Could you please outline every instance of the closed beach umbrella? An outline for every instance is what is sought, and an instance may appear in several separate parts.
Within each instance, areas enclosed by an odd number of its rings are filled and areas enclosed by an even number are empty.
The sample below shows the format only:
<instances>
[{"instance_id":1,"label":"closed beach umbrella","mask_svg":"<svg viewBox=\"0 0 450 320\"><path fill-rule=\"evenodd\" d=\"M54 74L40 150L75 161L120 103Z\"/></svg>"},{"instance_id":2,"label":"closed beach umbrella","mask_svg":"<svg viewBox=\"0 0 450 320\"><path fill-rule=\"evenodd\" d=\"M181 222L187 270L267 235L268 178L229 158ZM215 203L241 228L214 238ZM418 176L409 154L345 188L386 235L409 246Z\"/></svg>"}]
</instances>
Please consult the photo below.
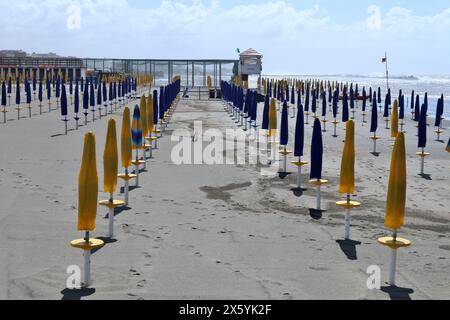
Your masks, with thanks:
<instances>
[{"instance_id":1,"label":"closed beach umbrella","mask_svg":"<svg viewBox=\"0 0 450 320\"><path fill-rule=\"evenodd\" d=\"M410 104L411 110L414 110L415 106L415 101L414 103L415 99L414 100L415 96L415 92L413 89L412 91Z\"/></svg>"},{"instance_id":2,"label":"closed beach umbrella","mask_svg":"<svg viewBox=\"0 0 450 320\"><path fill-rule=\"evenodd\" d=\"M164 101L165 103L165 91L164 87L160 87L159 105L159 119L162 120L164 119L165 110L165 106L166 108Z\"/></svg>"},{"instance_id":3,"label":"closed beach umbrella","mask_svg":"<svg viewBox=\"0 0 450 320\"><path fill-rule=\"evenodd\" d=\"M5 81L2 82L1 95L1 104L2 106L6 106L7 104L7 93Z\"/></svg>"},{"instance_id":4,"label":"closed beach umbrella","mask_svg":"<svg viewBox=\"0 0 450 320\"><path fill-rule=\"evenodd\" d=\"M150 136L154 131L154 125L153 121L154 117L153 99L153 95L152 97L151 93L147 99L147 118L148 136Z\"/></svg>"},{"instance_id":5,"label":"closed beach umbrella","mask_svg":"<svg viewBox=\"0 0 450 320\"><path fill-rule=\"evenodd\" d=\"M327 106L326 95L325 90L322 94L322 117L326 117L327 111Z\"/></svg>"},{"instance_id":6,"label":"closed beach umbrella","mask_svg":"<svg viewBox=\"0 0 450 320\"><path fill-rule=\"evenodd\" d=\"M83 94L83 104L84 114L86 115L88 114L89 104L89 97L88 86L87 82L86 82Z\"/></svg>"},{"instance_id":7,"label":"closed beach umbrella","mask_svg":"<svg viewBox=\"0 0 450 320\"><path fill-rule=\"evenodd\" d=\"M147 118L148 120L147 113L147 103L145 94L141 96L140 103L140 112L142 129L142 133L143 137L147 137L148 135L148 127Z\"/></svg>"},{"instance_id":8,"label":"closed beach umbrella","mask_svg":"<svg viewBox=\"0 0 450 320\"><path fill-rule=\"evenodd\" d=\"M366 91L365 87L363 87L363 98L362 111L365 112L366 110L366 102L367 98Z\"/></svg>"},{"instance_id":9,"label":"closed beach umbrella","mask_svg":"<svg viewBox=\"0 0 450 320\"><path fill-rule=\"evenodd\" d=\"M405 110L404 95L402 94L399 98L399 119L403 120L405 117Z\"/></svg>"},{"instance_id":10,"label":"closed beach umbrella","mask_svg":"<svg viewBox=\"0 0 450 320\"><path fill-rule=\"evenodd\" d=\"M116 122L114 119L110 119L108 122L107 136L105 146L103 157L104 173L104 192L111 194L115 192L117 187L118 165L118 148L117 143Z\"/></svg>"},{"instance_id":11,"label":"closed beach umbrella","mask_svg":"<svg viewBox=\"0 0 450 320\"><path fill-rule=\"evenodd\" d=\"M377 101L375 97L376 93L374 93L374 97L372 103L371 122L371 127L370 131L371 133L375 133L377 132L378 124L378 116L377 105Z\"/></svg>"},{"instance_id":12,"label":"closed beach umbrella","mask_svg":"<svg viewBox=\"0 0 450 320\"><path fill-rule=\"evenodd\" d=\"M414 120L414 121L418 122L420 119L421 110L420 109L420 98L418 94L416 97L415 103Z\"/></svg>"},{"instance_id":13,"label":"closed beach umbrella","mask_svg":"<svg viewBox=\"0 0 450 320\"><path fill-rule=\"evenodd\" d=\"M96 220L98 196L98 181L96 157L95 136L91 131L85 135L82 162L79 176L78 185L78 231L94 231L96 227Z\"/></svg>"},{"instance_id":14,"label":"closed beach umbrella","mask_svg":"<svg viewBox=\"0 0 450 320\"><path fill-rule=\"evenodd\" d=\"M38 92L38 99L41 103L43 100L43 87L42 80L39 81Z\"/></svg>"},{"instance_id":15,"label":"closed beach umbrella","mask_svg":"<svg viewBox=\"0 0 450 320\"><path fill-rule=\"evenodd\" d=\"M132 164L132 147L131 124L131 120L130 109L126 106L123 113L122 121L121 138L121 160L123 168L129 168Z\"/></svg>"},{"instance_id":16,"label":"closed beach umbrella","mask_svg":"<svg viewBox=\"0 0 450 320\"><path fill-rule=\"evenodd\" d=\"M391 136L392 138L396 138L398 134L398 123L399 119L398 108L398 102L399 101L395 100L391 117Z\"/></svg>"},{"instance_id":17,"label":"closed beach umbrella","mask_svg":"<svg viewBox=\"0 0 450 320\"><path fill-rule=\"evenodd\" d=\"M140 110L138 105L135 105L133 116L132 129L132 135L133 149L141 149L142 147L143 138L142 133L142 124L141 119Z\"/></svg>"},{"instance_id":18,"label":"closed beach umbrella","mask_svg":"<svg viewBox=\"0 0 450 320\"><path fill-rule=\"evenodd\" d=\"M443 95L438 99L436 115L435 124L436 127L440 127L441 125L444 109L444 102Z\"/></svg>"},{"instance_id":19,"label":"closed beach umbrella","mask_svg":"<svg viewBox=\"0 0 450 320\"><path fill-rule=\"evenodd\" d=\"M287 101L284 101L283 107L282 110L282 114L280 132L280 145L283 146L287 146L288 144L289 136L288 117L288 110Z\"/></svg>"},{"instance_id":20,"label":"closed beach umbrella","mask_svg":"<svg viewBox=\"0 0 450 320\"><path fill-rule=\"evenodd\" d=\"M159 110L158 101L158 92L159 91L155 90L153 92L153 105L154 121L154 125L157 125L158 123Z\"/></svg>"},{"instance_id":21,"label":"closed beach umbrella","mask_svg":"<svg viewBox=\"0 0 450 320\"><path fill-rule=\"evenodd\" d=\"M383 117L386 118L390 117L389 116L389 108L388 97L387 95L385 99L384 110Z\"/></svg>"},{"instance_id":22,"label":"closed beach umbrella","mask_svg":"<svg viewBox=\"0 0 450 320\"><path fill-rule=\"evenodd\" d=\"M67 98L66 90L65 85L62 85L61 105L61 116L63 117L67 117L68 113Z\"/></svg>"},{"instance_id":23,"label":"closed beach umbrella","mask_svg":"<svg viewBox=\"0 0 450 320\"><path fill-rule=\"evenodd\" d=\"M17 78L16 83L16 105L20 105L21 101L20 88L19 78Z\"/></svg>"},{"instance_id":24,"label":"closed beach umbrella","mask_svg":"<svg viewBox=\"0 0 450 320\"><path fill-rule=\"evenodd\" d=\"M298 111L296 124L295 141L295 145L294 156L297 157L303 157L304 153L304 117L303 106L300 104L298 108Z\"/></svg>"},{"instance_id":25,"label":"closed beach umbrella","mask_svg":"<svg viewBox=\"0 0 450 320\"><path fill-rule=\"evenodd\" d=\"M339 95L337 90L335 90L333 95L332 108L333 114L333 118L336 119L337 117L338 107Z\"/></svg>"},{"instance_id":26,"label":"closed beach umbrella","mask_svg":"<svg viewBox=\"0 0 450 320\"><path fill-rule=\"evenodd\" d=\"M46 86L47 96L47 98L50 102L51 96L51 88L50 81L51 80L47 79Z\"/></svg>"},{"instance_id":27,"label":"closed beach umbrella","mask_svg":"<svg viewBox=\"0 0 450 320\"><path fill-rule=\"evenodd\" d=\"M309 112L310 96L310 92L309 85L306 90L305 104L304 111L308 113Z\"/></svg>"},{"instance_id":28,"label":"closed beach umbrella","mask_svg":"<svg viewBox=\"0 0 450 320\"><path fill-rule=\"evenodd\" d=\"M388 189L386 212L385 225L386 228L394 230L398 230L404 223L406 199L407 180L406 163L406 155L404 134L400 132L397 136L392 155L390 170L390 175Z\"/></svg>"},{"instance_id":29,"label":"closed beach umbrella","mask_svg":"<svg viewBox=\"0 0 450 320\"><path fill-rule=\"evenodd\" d=\"M95 106L95 91L94 84L92 81L90 84L90 96L89 94L90 100L90 105L92 110L94 110Z\"/></svg>"},{"instance_id":30,"label":"closed beach umbrella","mask_svg":"<svg viewBox=\"0 0 450 320\"><path fill-rule=\"evenodd\" d=\"M423 104L422 107L420 114L419 126L418 135L418 148L426 148L427 140L427 112L425 104Z\"/></svg>"},{"instance_id":31,"label":"closed beach umbrella","mask_svg":"<svg viewBox=\"0 0 450 320\"><path fill-rule=\"evenodd\" d=\"M274 99L272 99L270 104L269 117L269 127L270 133L269 131L269 136L273 136L275 133L278 127L277 113L276 106L276 100Z\"/></svg>"},{"instance_id":32,"label":"closed beach umbrella","mask_svg":"<svg viewBox=\"0 0 450 320\"><path fill-rule=\"evenodd\" d=\"M261 128L264 130L268 130L269 128L269 117L270 103L270 99L269 95L266 95L265 100L263 115L262 124Z\"/></svg>"},{"instance_id":33,"label":"closed beach umbrella","mask_svg":"<svg viewBox=\"0 0 450 320\"><path fill-rule=\"evenodd\" d=\"M74 102L74 112L76 115L77 116L79 112L79 87L77 86L75 87Z\"/></svg>"},{"instance_id":34,"label":"closed beach umbrella","mask_svg":"<svg viewBox=\"0 0 450 320\"><path fill-rule=\"evenodd\" d=\"M345 194L349 195L354 194L355 188L355 126L354 121L350 120L346 124L346 135L341 165L340 183L339 192Z\"/></svg>"},{"instance_id":35,"label":"closed beach umbrella","mask_svg":"<svg viewBox=\"0 0 450 320\"><path fill-rule=\"evenodd\" d=\"M313 135L312 133L311 156L311 169L310 178L313 179L318 180L322 179L322 173L323 151L323 147L322 132L320 120L316 119L314 122Z\"/></svg>"},{"instance_id":36,"label":"closed beach umbrella","mask_svg":"<svg viewBox=\"0 0 450 320\"><path fill-rule=\"evenodd\" d=\"M378 104L381 104L381 89L382 88L378 87L378 99L377 100Z\"/></svg>"},{"instance_id":37,"label":"closed beach umbrella","mask_svg":"<svg viewBox=\"0 0 450 320\"><path fill-rule=\"evenodd\" d=\"M348 101L348 97L346 92L344 90L343 98L343 102L342 119L343 124L349 120L349 114Z\"/></svg>"},{"instance_id":38,"label":"closed beach umbrella","mask_svg":"<svg viewBox=\"0 0 450 320\"><path fill-rule=\"evenodd\" d=\"M102 83L100 82L98 83L97 96L97 105L100 106L102 105Z\"/></svg>"},{"instance_id":39,"label":"closed beach umbrella","mask_svg":"<svg viewBox=\"0 0 450 320\"><path fill-rule=\"evenodd\" d=\"M317 110L317 101L316 96L316 92L315 88L312 92L312 101L311 110L313 114L316 114Z\"/></svg>"}]
</instances>

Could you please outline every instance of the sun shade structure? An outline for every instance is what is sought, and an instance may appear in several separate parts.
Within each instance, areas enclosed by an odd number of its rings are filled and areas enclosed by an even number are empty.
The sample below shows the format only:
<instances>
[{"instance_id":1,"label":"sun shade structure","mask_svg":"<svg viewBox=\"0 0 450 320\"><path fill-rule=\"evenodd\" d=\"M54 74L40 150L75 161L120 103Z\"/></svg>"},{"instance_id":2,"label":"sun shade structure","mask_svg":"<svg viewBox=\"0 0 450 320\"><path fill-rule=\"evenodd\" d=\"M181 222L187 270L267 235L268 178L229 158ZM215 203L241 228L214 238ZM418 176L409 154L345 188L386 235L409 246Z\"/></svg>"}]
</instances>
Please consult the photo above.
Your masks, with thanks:
<instances>
[{"instance_id":1,"label":"sun shade structure","mask_svg":"<svg viewBox=\"0 0 450 320\"><path fill-rule=\"evenodd\" d=\"M121 139L121 162L122 166L125 170L124 174L119 175L120 179L124 180L125 186L124 185L125 193L125 205L129 206L128 205L129 201L129 181L137 177L133 174L129 174L128 169L132 164L132 147L131 124L131 118L130 109L127 107L125 107L122 118Z\"/></svg>"},{"instance_id":2,"label":"sun shade structure","mask_svg":"<svg viewBox=\"0 0 450 320\"><path fill-rule=\"evenodd\" d=\"M322 178L323 152L323 141L320 120L316 118L314 122L311 147L311 162L310 183L317 188L317 201L316 210L321 210L321 186L329 182Z\"/></svg>"},{"instance_id":3,"label":"sun shade structure","mask_svg":"<svg viewBox=\"0 0 450 320\"><path fill-rule=\"evenodd\" d=\"M353 120L349 120L346 124L346 134L345 141L341 163L340 183L339 188L339 192L347 196L347 200L337 202L336 205L345 209L346 210L345 225L345 240L350 240L351 210L361 206L360 202L351 201L351 196L355 191L355 124Z\"/></svg>"},{"instance_id":4,"label":"sun shade structure","mask_svg":"<svg viewBox=\"0 0 450 320\"><path fill-rule=\"evenodd\" d=\"M394 145L391 162L389 183L388 188L386 212L385 227L393 231L393 236L380 238L378 241L381 245L389 247L391 251L391 256L389 278L389 283L391 286L395 286L395 280L397 253L397 249L410 246L411 244L410 240L402 239L397 237L398 230L402 227L404 223L406 202L407 178L405 140L404 133L399 132Z\"/></svg>"}]
</instances>

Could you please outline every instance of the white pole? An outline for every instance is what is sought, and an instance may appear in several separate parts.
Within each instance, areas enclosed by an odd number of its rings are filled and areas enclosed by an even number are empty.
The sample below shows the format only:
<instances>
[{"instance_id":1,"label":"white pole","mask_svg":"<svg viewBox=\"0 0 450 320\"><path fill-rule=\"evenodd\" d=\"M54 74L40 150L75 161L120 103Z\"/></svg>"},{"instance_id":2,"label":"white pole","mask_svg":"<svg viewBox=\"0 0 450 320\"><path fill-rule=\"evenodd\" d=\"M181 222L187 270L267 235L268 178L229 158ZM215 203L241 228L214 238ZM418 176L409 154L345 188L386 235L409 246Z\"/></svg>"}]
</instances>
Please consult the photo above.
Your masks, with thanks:
<instances>
[{"instance_id":1,"label":"white pole","mask_svg":"<svg viewBox=\"0 0 450 320\"><path fill-rule=\"evenodd\" d=\"M390 269L389 276L389 285L391 286L395 286L396 270L397 253L397 249L391 249Z\"/></svg>"},{"instance_id":2,"label":"white pole","mask_svg":"<svg viewBox=\"0 0 450 320\"><path fill-rule=\"evenodd\" d=\"M424 175L424 163L425 157L423 156L421 156L421 175Z\"/></svg>"},{"instance_id":3,"label":"white pole","mask_svg":"<svg viewBox=\"0 0 450 320\"><path fill-rule=\"evenodd\" d=\"M88 288L90 285L90 280L91 282L90 275L90 263L91 251L89 250L84 250L84 288Z\"/></svg>"},{"instance_id":4,"label":"white pole","mask_svg":"<svg viewBox=\"0 0 450 320\"><path fill-rule=\"evenodd\" d=\"M114 208L110 208L109 211L109 217L108 215L109 221L109 237L112 238L113 238L114 234ZM113 195L111 192L110 199L110 203L113 204Z\"/></svg>"},{"instance_id":5,"label":"white pole","mask_svg":"<svg viewBox=\"0 0 450 320\"><path fill-rule=\"evenodd\" d=\"M321 188L320 184L317 187L317 206L316 206L319 211L321 210ZM320 181L318 182L320 183Z\"/></svg>"},{"instance_id":6,"label":"white pole","mask_svg":"<svg viewBox=\"0 0 450 320\"><path fill-rule=\"evenodd\" d=\"M350 238L350 233L351 215L351 210L349 209L347 209L345 220L346 223L345 228L345 240L349 240Z\"/></svg>"}]
</instances>

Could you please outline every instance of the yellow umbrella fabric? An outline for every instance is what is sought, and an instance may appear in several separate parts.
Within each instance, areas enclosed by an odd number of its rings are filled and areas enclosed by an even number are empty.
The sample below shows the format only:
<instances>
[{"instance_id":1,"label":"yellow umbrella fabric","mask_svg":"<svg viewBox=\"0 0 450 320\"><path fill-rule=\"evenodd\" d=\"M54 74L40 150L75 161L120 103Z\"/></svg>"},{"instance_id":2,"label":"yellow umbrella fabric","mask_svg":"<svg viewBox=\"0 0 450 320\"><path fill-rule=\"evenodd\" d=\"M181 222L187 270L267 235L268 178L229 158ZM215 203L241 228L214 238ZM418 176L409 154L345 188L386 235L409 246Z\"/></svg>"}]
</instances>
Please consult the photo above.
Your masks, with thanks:
<instances>
[{"instance_id":1,"label":"yellow umbrella fabric","mask_svg":"<svg viewBox=\"0 0 450 320\"><path fill-rule=\"evenodd\" d=\"M154 130L154 113L153 100L153 96L154 95L150 94L147 100L147 121L148 137Z\"/></svg>"},{"instance_id":2,"label":"yellow umbrella fabric","mask_svg":"<svg viewBox=\"0 0 450 320\"><path fill-rule=\"evenodd\" d=\"M96 157L95 135L91 132L85 134L82 162L78 182L78 225L77 227L78 231L94 231L96 227L96 220L98 196L98 181Z\"/></svg>"},{"instance_id":3,"label":"yellow umbrella fabric","mask_svg":"<svg viewBox=\"0 0 450 320\"><path fill-rule=\"evenodd\" d=\"M340 183L339 192L352 195L355 191L355 124L353 120L349 120L346 124L346 134L343 155L341 163L341 168Z\"/></svg>"},{"instance_id":4,"label":"yellow umbrella fabric","mask_svg":"<svg viewBox=\"0 0 450 320\"><path fill-rule=\"evenodd\" d=\"M117 186L118 164L118 148L117 143L116 122L113 118L108 121L108 126L107 135L103 157L104 171L104 192L109 193L115 193Z\"/></svg>"},{"instance_id":5,"label":"yellow umbrella fabric","mask_svg":"<svg viewBox=\"0 0 450 320\"><path fill-rule=\"evenodd\" d=\"M389 184L388 188L387 203L385 225L386 228L397 230L404 224L404 220L406 199L407 179L406 160L405 139L404 134L400 132L397 137L392 154Z\"/></svg>"},{"instance_id":6,"label":"yellow umbrella fabric","mask_svg":"<svg viewBox=\"0 0 450 320\"><path fill-rule=\"evenodd\" d=\"M123 113L122 125L121 138L121 152L122 168L129 168L132 164L132 147L131 126L131 122L130 109L126 106Z\"/></svg>"},{"instance_id":7,"label":"yellow umbrella fabric","mask_svg":"<svg viewBox=\"0 0 450 320\"><path fill-rule=\"evenodd\" d=\"M391 115L391 136L392 138L396 138L398 135L398 125L399 119L398 106L398 102L396 99L394 102L393 111Z\"/></svg>"},{"instance_id":8,"label":"yellow umbrella fabric","mask_svg":"<svg viewBox=\"0 0 450 320\"><path fill-rule=\"evenodd\" d=\"M270 103L269 116L269 135L270 137L276 134L277 126L278 125L277 116L276 103L275 99L272 98Z\"/></svg>"},{"instance_id":9,"label":"yellow umbrella fabric","mask_svg":"<svg viewBox=\"0 0 450 320\"><path fill-rule=\"evenodd\" d=\"M141 119L142 131L143 137L147 137L148 135L148 123L147 110L147 106L146 108L147 103L145 95L144 94L141 98L140 103L140 109Z\"/></svg>"}]
</instances>

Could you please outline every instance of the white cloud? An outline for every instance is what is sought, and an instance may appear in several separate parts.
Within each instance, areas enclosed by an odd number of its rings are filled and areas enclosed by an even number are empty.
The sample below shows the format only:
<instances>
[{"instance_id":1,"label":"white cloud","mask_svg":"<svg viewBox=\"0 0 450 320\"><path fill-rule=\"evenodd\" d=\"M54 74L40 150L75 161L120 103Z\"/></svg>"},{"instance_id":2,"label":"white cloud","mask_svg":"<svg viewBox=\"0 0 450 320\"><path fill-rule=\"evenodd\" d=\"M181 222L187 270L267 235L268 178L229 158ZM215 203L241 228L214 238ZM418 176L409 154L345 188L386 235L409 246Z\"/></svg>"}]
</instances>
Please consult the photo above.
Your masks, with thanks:
<instances>
[{"instance_id":1,"label":"white cloud","mask_svg":"<svg viewBox=\"0 0 450 320\"><path fill-rule=\"evenodd\" d=\"M449 56L450 45L439 41L444 37L450 38L450 9L428 16L420 16L405 8L394 7L382 16L382 26L380 30L367 30L365 21L351 21L345 24L339 24L331 20L324 8L317 6L300 10L288 1L261 2L257 4L246 4L225 8L219 0L206 1L198 0L165 0L153 7L138 8L133 6L126 0L18 0L14 1L0 0L0 11L5 18L0 21L1 48L15 48L38 52L53 51L62 54L101 57L170 58L235 58L234 49L252 47L265 54L264 64L268 72L311 73L326 73L330 72L355 73L373 72L381 54L387 50L398 56L399 63L406 71L409 65L402 61L402 56L417 64L421 62L426 51L429 57L434 54L440 57L443 50ZM77 2L81 7L81 30L71 30L67 28L67 7ZM427 46L420 47L420 41L427 41Z\"/></svg>"}]
</instances>

